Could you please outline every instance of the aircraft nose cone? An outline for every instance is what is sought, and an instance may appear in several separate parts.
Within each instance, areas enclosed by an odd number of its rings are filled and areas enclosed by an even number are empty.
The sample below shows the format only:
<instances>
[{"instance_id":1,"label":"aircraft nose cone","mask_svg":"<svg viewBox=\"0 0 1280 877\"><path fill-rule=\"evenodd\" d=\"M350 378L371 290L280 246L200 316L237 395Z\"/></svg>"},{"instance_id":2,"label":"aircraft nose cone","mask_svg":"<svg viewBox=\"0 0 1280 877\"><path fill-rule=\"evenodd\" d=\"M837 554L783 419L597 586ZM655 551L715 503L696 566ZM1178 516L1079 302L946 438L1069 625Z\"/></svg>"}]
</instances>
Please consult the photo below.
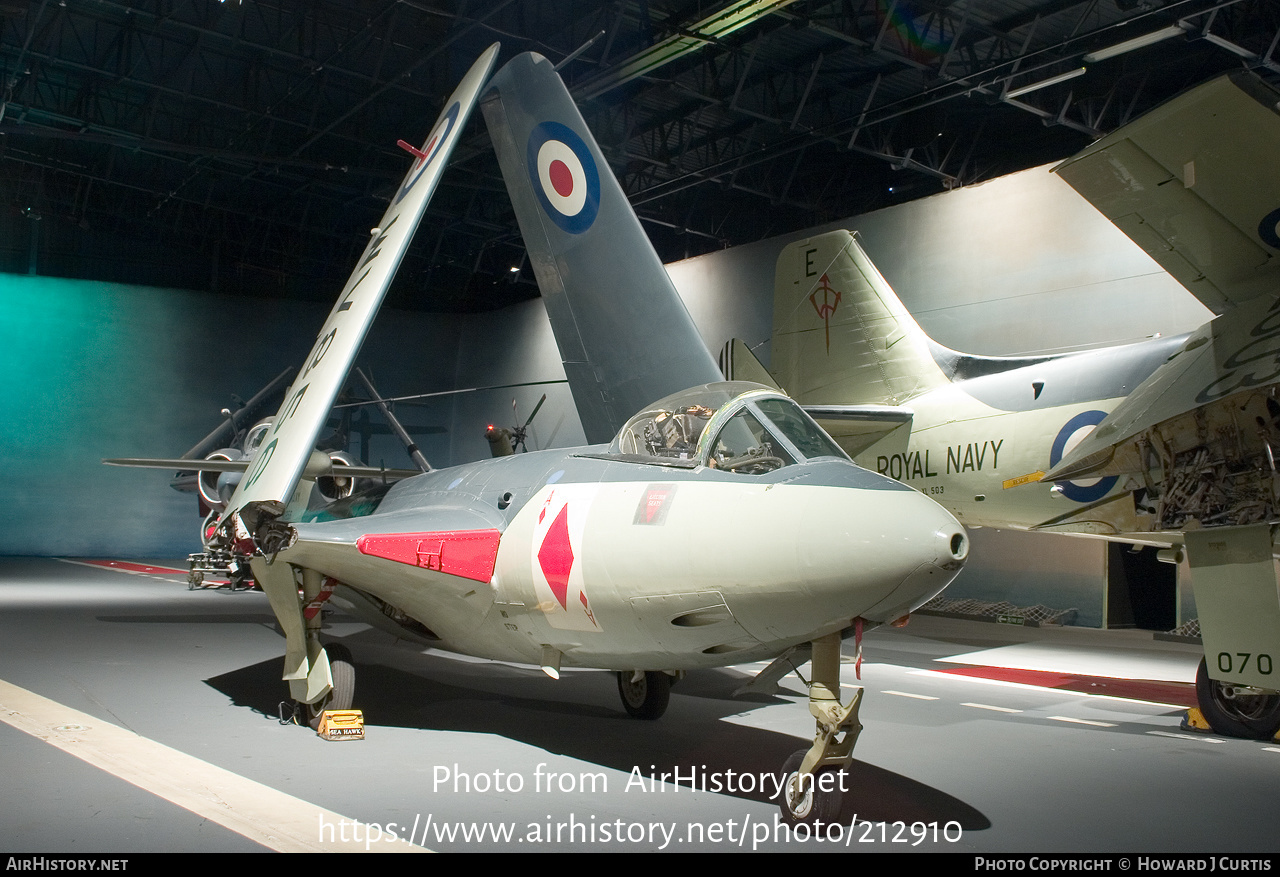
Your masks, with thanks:
<instances>
[{"instance_id":1,"label":"aircraft nose cone","mask_svg":"<svg viewBox=\"0 0 1280 877\"><path fill-rule=\"evenodd\" d=\"M887 622L903 617L942 591L957 576L968 556L969 540L962 526L949 512L924 495L893 482L875 482L863 485L864 489L839 491L832 496L833 504L821 512L815 509L805 530L811 569L824 571L810 580L824 582L820 588L831 607L872 621Z\"/></svg>"},{"instance_id":2,"label":"aircraft nose cone","mask_svg":"<svg viewBox=\"0 0 1280 877\"><path fill-rule=\"evenodd\" d=\"M903 498L905 525L902 535L910 547L902 553L896 572L902 575L900 581L874 606L861 614L868 620L888 622L902 618L936 596L953 580L963 567L968 555L969 541L965 530L950 513L922 494L914 494Z\"/></svg>"},{"instance_id":3,"label":"aircraft nose cone","mask_svg":"<svg viewBox=\"0 0 1280 877\"><path fill-rule=\"evenodd\" d=\"M783 482L720 480L702 487L681 483L665 527L679 529L689 549L663 559L663 569L671 573L654 580L662 594L714 592L725 601L736 623L758 642L800 641L847 628L859 617L877 623L897 620L936 595L958 574L968 554L968 537L954 517L923 494L849 463L811 464ZM652 528L630 525L635 507L633 498L624 515L630 527L623 534L648 534ZM653 564L652 552L643 548L637 554L642 566ZM610 553L611 562L622 563L616 550Z\"/></svg>"},{"instance_id":4,"label":"aircraft nose cone","mask_svg":"<svg viewBox=\"0 0 1280 877\"><path fill-rule=\"evenodd\" d=\"M958 522L948 514L949 522L938 527L934 532L935 554L934 564L945 570L959 570L967 559L969 548L967 534Z\"/></svg>"}]
</instances>

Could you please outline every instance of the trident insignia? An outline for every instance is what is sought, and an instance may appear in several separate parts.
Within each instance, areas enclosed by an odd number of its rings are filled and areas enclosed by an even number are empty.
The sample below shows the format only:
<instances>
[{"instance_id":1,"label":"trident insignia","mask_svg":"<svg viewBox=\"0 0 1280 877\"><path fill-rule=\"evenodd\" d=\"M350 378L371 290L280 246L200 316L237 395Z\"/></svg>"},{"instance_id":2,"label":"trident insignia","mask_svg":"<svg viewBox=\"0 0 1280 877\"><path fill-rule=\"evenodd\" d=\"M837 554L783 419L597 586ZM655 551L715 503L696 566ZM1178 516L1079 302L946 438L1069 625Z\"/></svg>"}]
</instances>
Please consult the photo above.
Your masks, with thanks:
<instances>
[{"instance_id":1,"label":"trident insignia","mask_svg":"<svg viewBox=\"0 0 1280 877\"><path fill-rule=\"evenodd\" d=\"M823 319L826 339L826 346L828 354L830 346L829 325L829 319L839 305L841 298L841 293L830 286L828 275L824 273L821 277L819 284L811 294L809 298L819 316ZM821 303L818 297L821 292Z\"/></svg>"}]
</instances>

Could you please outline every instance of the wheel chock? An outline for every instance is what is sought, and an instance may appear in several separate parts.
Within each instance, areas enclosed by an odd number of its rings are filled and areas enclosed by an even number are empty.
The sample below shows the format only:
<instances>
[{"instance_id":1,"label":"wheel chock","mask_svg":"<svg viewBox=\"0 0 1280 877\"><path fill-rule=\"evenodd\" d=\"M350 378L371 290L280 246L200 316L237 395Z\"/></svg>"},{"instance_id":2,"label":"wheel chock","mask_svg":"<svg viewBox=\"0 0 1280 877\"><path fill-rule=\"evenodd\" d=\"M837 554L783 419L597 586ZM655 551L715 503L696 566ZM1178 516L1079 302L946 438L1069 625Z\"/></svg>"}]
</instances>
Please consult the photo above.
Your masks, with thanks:
<instances>
[{"instance_id":1,"label":"wheel chock","mask_svg":"<svg viewBox=\"0 0 1280 877\"><path fill-rule=\"evenodd\" d=\"M1213 729L1198 707L1191 707L1185 714L1180 726L1184 730L1201 731L1213 733Z\"/></svg>"},{"instance_id":2,"label":"wheel chock","mask_svg":"<svg viewBox=\"0 0 1280 877\"><path fill-rule=\"evenodd\" d=\"M362 710L325 710L321 715L317 735L328 741L359 740L364 739L364 724Z\"/></svg>"}]
</instances>

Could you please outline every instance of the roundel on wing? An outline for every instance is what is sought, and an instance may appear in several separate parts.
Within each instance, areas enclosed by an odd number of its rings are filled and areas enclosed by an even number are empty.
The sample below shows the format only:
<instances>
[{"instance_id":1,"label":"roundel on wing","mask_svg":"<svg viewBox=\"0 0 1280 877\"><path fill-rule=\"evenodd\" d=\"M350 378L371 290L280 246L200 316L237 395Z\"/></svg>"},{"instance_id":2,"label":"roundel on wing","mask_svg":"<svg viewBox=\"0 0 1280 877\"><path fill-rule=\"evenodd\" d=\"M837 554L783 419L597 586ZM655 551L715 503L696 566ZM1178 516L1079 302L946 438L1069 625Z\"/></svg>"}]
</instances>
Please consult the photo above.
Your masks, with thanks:
<instances>
[{"instance_id":1,"label":"roundel on wing","mask_svg":"<svg viewBox=\"0 0 1280 877\"><path fill-rule=\"evenodd\" d=\"M396 196L395 203L399 203L418 181L426 169L431 165L451 134L458 118L461 108L460 103L455 101L444 114L433 130L422 150L422 157L418 158L411 175Z\"/></svg>"},{"instance_id":2,"label":"roundel on wing","mask_svg":"<svg viewBox=\"0 0 1280 877\"><path fill-rule=\"evenodd\" d=\"M570 127L554 122L544 122L535 127L530 134L527 146L527 168L534 193L542 209L557 226L570 234L581 234L591 227L598 213L600 197L600 175L586 143Z\"/></svg>"},{"instance_id":3,"label":"roundel on wing","mask_svg":"<svg viewBox=\"0 0 1280 877\"><path fill-rule=\"evenodd\" d=\"M1069 420L1060 430L1051 446L1050 467L1056 466L1066 454L1082 441L1108 415L1099 409L1079 413ZM1104 478L1087 480L1082 482L1063 481L1059 482L1064 496L1076 502L1089 503L1102 499L1114 486L1118 480L1117 475Z\"/></svg>"}]
</instances>

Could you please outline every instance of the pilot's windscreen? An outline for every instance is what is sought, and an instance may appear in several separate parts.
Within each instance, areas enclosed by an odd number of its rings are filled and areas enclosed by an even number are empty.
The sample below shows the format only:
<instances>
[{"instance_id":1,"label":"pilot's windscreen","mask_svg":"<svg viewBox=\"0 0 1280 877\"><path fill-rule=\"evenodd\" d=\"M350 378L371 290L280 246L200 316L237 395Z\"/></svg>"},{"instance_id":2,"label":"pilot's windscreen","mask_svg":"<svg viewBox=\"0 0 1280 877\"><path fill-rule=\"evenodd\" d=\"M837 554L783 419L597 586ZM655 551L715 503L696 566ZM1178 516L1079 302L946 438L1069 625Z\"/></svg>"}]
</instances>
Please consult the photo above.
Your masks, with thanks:
<instances>
[{"instance_id":1,"label":"pilot's windscreen","mask_svg":"<svg viewBox=\"0 0 1280 877\"><path fill-rule=\"evenodd\" d=\"M757 406L761 411L806 458L811 459L823 456L835 456L847 460L847 455L824 431L810 420L794 403L781 399L766 399L756 402Z\"/></svg>"},{"instance_id":2,"label":"pilot's windscreen","mask_svg":"<svg viewBox=\"0 0 1280 877\"><path fill-rule=\"evenodd\" d=\"M795 462L778 444L759 421L745 408L733 416L720 432L712 449L711 463L714 467L747 474L762 474Z\"/></svg>"}]
</instances>

